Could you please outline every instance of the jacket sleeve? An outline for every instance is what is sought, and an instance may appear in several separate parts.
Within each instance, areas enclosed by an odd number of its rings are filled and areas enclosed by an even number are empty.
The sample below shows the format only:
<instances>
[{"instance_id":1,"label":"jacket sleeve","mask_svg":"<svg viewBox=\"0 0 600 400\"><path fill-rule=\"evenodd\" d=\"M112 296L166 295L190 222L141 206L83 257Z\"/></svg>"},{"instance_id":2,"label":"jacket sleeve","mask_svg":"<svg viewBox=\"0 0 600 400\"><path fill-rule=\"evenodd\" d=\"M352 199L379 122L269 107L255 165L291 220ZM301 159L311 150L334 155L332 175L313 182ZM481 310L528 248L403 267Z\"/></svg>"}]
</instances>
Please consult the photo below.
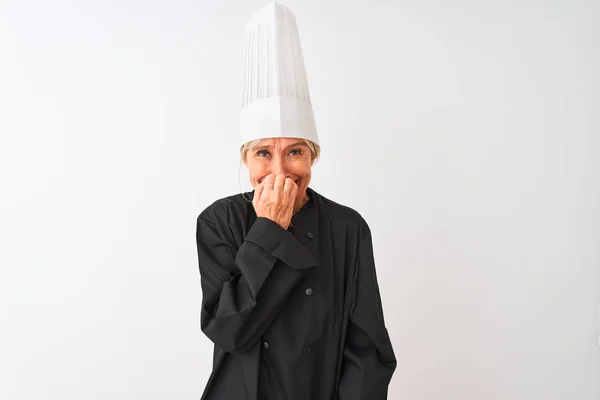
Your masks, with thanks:
<instances>
[{"instance_id":1,"label":"jacket sleeve","mask_svg":"<svg viewBox=\"0 0 600 400\"><path fill-rule=\"evenodd\" d=\"M230 226L223 226L200 215L197 220L196 238L202 291L201 328L204 333L211 341L224 350L231 353L241 353L252 347L272 322L281 308L285 299L294 286L309 269L318 264L312 255L294 235L276 223L266 218L258 218L250 229L239 249L227 235Z\"/></svg>"},{"instance_id":2,"label":"jacket sleeve","mask_svg":"<svg viewBox=\"0 0 600 400\"><path fill-rule=\"evenodd\" d=\"M342 368L339 387L339 400L386 400L388 387L397 364L391 342L385 325L373 254L372 240L370 233L359 244L354 292L354 297L351 307L347 332L345 340Z\"/></svg>"}]
</instances>

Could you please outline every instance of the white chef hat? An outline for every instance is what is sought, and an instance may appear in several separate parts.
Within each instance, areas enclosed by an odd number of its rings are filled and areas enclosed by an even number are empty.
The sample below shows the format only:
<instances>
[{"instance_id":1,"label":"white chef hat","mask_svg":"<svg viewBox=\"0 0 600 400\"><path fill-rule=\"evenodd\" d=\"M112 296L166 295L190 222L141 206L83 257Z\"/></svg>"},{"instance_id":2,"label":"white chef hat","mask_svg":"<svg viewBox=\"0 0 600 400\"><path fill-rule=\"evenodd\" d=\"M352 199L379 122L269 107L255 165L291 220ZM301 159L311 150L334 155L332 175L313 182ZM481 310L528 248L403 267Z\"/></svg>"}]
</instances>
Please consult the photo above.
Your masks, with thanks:
<instances>
[{"instance_id":1,"label":"white chef hat","mask_svg":"<svg viewBox=\"0 0 600 400\"><path fill-rule=\"evenodd\" d=\"M311 101L301 45L295 17L287 7L273 1L250 17L245 28L245 69L243 93L243 102L240 120L241 138L241 145L255 139L278 137L289 137L307 139L319 144Z\"/></svg>"}]
</instances>

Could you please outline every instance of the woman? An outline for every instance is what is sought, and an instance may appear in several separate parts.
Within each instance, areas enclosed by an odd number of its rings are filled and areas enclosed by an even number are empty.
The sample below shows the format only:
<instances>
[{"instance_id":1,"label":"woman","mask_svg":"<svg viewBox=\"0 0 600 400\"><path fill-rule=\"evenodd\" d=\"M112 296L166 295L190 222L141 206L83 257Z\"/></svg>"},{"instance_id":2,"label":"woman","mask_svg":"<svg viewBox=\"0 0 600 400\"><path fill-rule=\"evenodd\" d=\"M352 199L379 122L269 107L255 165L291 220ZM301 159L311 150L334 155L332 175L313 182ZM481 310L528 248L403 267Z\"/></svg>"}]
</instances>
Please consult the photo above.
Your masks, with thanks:
<instances>
[{"instance_id":1,"label":"woman","mask_svg":"<svg viewBox=\"0 0 600 400\"><path fill-rule=\"evenodd\" d=\"M318 155L318 147L309 141L290 138L270 138L242 148L242 155L255 190L249 193L251 203L241 194L218 200L202 212L197 221L197 243L203 295L201 318L202 331L216 344L213 371L203 399L308 399L312 400L341 399L379 400L387 397L387 387L396 366L396 360L384 322L374 263L371 236L368 225L356 211L325 198L309 187L312 166Z\"/></svg>"},{"instance_id":2,"label":"woman","mask_svg":"<svg viewBox=\"0 0 600 400\"><path fill-rule=\"evenodd\" d=\"M360 214L319 194L310 187L311 169L321 154L306 88L279 82L278 88L287 88L286 94L260 95L261 91L250 89L244 96L247 115L240 155L249 172L249 178L254 190L219 199L202 211L197 220L197 245L202 291L201 326L203 332L214 344L213 370L203 394L202 400L381 400L387 398L387 388L396 367L396 360L385 325L375 269L371 233L367 224ZM275 19L279 29L288 21L287 32L295 33L295 22L289 10L277 4L261 11L248 28L263 32L273 31L273 25L263 26ZM292 70L276 76L306 83L299 45L285 36L286 45L296 49L294 60L273 59L274 65L263 73L253 65L255 75L269 78L268 71L281 71L287 64ZM261 54L272 54L259 43L254 49ZM277 40L267 40L265 46L277 46Z\"/></svg>"}]
</instances>

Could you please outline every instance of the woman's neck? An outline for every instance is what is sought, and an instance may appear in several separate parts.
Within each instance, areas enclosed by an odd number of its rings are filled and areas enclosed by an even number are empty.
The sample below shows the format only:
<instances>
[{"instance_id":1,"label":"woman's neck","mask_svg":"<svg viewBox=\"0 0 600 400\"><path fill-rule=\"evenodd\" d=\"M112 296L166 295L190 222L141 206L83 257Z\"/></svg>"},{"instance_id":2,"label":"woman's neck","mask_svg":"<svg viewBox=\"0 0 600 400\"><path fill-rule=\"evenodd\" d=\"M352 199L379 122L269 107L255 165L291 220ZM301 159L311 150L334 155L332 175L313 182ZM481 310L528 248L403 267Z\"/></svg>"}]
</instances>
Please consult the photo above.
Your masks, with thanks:
<instances>
[{"instance_id":1,"label":"woman's neck","mask_svg":"<svg viewBox=\"0 0 600 400\"><path fill-rule=\"evenodd\" d=\"M309 194L305 191L303 195L303 196L296 200L294 207L294 211L293 212L294 214L298 212L310 198L308 195Z\"/></svg>"}]
</instances>

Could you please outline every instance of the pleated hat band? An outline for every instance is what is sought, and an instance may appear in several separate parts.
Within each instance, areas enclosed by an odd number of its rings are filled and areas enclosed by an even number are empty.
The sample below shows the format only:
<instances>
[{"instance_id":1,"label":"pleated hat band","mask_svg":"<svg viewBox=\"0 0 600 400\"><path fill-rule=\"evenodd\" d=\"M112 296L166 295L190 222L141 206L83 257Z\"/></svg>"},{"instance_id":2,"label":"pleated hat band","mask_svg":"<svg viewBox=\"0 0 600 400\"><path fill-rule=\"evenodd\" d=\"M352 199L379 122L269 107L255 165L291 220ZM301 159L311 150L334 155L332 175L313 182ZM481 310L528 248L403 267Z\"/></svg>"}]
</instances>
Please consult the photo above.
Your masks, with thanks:
<instances>
[{"instance_id":1,"label":"pleated hat band","mask_svg":"<svg viewBox=\"0 0 600 400\"><path fill-rule=\"evenodd\" d=\"M245 67L242 106L240 121L241 141L240 146L252 140L266 138L283 137L307 139L319 144L307 77L296 19L291 10L275 1L250 16L245 27Z\"/></svg>"}]
</instances>

